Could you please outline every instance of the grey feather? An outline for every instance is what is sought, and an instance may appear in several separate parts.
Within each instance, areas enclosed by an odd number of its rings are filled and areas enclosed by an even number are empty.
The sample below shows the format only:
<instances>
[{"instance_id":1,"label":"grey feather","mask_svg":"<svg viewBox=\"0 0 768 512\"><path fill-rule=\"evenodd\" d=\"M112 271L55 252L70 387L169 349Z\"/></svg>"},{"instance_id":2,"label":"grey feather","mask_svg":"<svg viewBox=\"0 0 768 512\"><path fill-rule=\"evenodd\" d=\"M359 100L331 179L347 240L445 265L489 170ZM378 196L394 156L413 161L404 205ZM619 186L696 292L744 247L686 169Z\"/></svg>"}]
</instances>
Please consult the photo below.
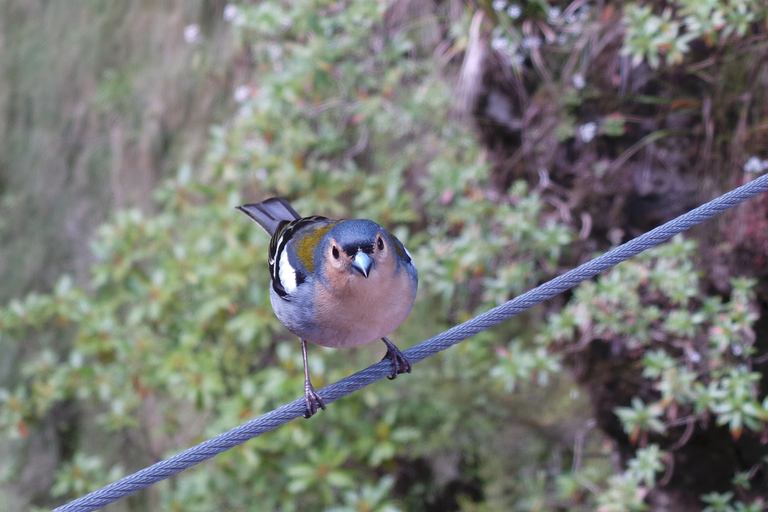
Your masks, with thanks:
<instances>
[{"instance_id":1,"label":"grey feather","mask_svg":"<svg viewBox=\"0 0 768 512\"><path fill-rule=\"evenodd\" d=\"M281 222L297 220L301 217L291 206L287 200L279 197L271 198L259 203L242 205L236 208L246 214L259 224L270 236L274 235Z\"/></svg>"}]
</instances>

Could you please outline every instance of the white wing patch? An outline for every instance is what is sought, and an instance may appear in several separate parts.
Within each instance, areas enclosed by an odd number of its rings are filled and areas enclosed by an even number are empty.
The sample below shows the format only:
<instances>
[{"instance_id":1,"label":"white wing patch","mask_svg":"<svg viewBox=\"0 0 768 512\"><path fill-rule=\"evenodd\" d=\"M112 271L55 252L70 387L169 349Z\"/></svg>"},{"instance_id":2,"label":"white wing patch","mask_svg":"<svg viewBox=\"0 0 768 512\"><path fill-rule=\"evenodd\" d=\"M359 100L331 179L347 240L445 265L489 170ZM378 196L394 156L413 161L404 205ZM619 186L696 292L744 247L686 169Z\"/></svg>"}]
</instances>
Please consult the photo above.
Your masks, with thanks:
<instances>
[{"instance_id":1,"label":"white wing patch","mask_svg":"<svg viewBox=\"0 0 768 512\"><path fill-rule=\"evenodd\" d=\"M404 245L402 246L405 252L410 259L410 265L411 263L414 267L414 268L416 267L415 262L411 254Z\"/></svg>"},{"instance_id":2,"label":"white wing patch","mask_svg":"<svg viewBox=\"0 0 768 512\"><path fill-rule=\"evenodd\" d=\"M290 294L297 288L296 270L290 265L286 249L282 250L281 253L279 265L279 279L281 284L285 290L286 293Z\"/></svg>"}]
</instances>

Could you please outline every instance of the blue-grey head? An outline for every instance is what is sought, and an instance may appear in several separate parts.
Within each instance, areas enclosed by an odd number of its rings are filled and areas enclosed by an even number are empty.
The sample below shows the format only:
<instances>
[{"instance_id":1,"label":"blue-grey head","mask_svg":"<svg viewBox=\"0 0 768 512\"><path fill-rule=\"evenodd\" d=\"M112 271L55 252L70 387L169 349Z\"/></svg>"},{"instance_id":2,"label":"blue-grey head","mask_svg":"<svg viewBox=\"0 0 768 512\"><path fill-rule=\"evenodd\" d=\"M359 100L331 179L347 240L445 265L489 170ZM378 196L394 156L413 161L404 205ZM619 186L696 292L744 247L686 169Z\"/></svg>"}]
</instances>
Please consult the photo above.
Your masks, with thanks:
<instances>
[{"instance_id":1,"label":"blue-grey head","mask_svg":"<svg viewBox=\"0 0 768 512\"><path fill-rule=\"evenodd\" d=\"M361 219L354 220L343 220L331 227L325 235L323 245L327 252L325 256L332 267L340 271L346 270L354 272L367 279L377 265L385 265L389 260L394 258L395 254L388 254L394 251L394 244L386 230L373 221Z\"/></svg>"}]
</instances>

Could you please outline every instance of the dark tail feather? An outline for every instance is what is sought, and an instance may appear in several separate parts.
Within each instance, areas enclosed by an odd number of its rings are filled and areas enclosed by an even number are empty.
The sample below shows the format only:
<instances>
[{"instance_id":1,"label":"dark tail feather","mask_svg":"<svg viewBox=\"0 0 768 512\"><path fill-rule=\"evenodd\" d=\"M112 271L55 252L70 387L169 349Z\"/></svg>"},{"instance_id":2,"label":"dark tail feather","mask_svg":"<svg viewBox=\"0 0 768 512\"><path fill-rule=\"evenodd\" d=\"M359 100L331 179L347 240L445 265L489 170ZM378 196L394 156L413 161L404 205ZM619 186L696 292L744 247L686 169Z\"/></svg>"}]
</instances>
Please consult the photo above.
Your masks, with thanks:
<instances>
[{"instance_id":1,"label":"dark tail feather","mask_svg":"<svg viewBox=\"0 0 768 512\"><path fill-rule=\"evenodd\" d=\"M293 221L302 217L294 210L286 199L277 197L268 199L260 203L243 205L236 208L255 220L271 237L274 234L281 222L286 221Z\"/></svg>"}]
</instances>

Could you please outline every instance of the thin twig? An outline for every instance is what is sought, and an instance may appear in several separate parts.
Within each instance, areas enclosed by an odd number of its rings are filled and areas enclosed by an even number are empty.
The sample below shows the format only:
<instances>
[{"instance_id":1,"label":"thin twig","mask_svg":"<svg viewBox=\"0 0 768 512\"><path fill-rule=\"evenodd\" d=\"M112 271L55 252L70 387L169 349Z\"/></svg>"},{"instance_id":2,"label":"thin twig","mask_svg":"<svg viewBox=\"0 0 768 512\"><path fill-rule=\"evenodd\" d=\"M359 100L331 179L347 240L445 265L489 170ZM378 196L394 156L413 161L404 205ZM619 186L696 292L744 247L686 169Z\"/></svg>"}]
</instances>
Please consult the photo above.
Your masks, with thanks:
<instances>
[{"instance_id":1,"label":"thin twig","mask_svg":"<svg viewBox=\"0 0 768 512\"><path fill-rule=\"evenodd\" d=\"M577 431L574 441L574 458L571 471L572 473L576 473L580 469L585 438L588 431L597 426L597 422L595 418L590 418L579 431Z\"/></svg>"}]
</instances>

